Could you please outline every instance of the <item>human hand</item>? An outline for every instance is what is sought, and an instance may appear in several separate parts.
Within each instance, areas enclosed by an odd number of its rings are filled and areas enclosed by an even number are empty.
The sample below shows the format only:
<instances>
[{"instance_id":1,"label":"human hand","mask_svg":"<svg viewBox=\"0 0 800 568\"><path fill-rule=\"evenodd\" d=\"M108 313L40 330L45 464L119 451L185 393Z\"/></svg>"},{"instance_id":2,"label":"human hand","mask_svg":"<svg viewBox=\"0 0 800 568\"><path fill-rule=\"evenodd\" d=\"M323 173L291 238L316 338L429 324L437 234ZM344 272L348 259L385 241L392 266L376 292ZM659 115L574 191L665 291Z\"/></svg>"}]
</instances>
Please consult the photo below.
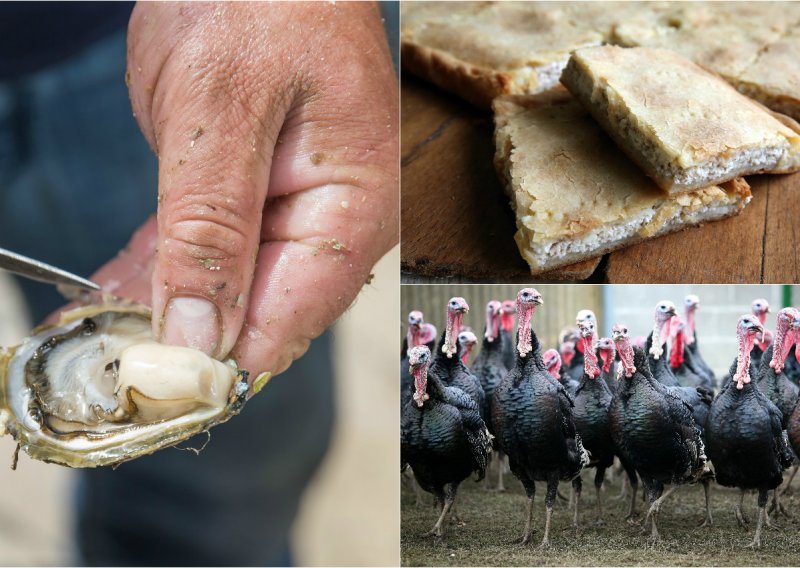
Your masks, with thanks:
<instances>
[{"instance_id":1,"label":"human hand","mask_svg":"<svg viewBox=\"0 0 800 568\"><path fill-rule=\"evenodd\" d=\"M152 219L140 229L127 249L94 276L107 292L152 304L154 334L167 343L193 346L220 358L230 354L250 372L282 372L352 303L374 264L398 239L398 91L378 10L372 3L139 3L134 10L129 26L127 78L135 117L159 159L159 197L157 221Z\"/></svg>"}]
</instances>

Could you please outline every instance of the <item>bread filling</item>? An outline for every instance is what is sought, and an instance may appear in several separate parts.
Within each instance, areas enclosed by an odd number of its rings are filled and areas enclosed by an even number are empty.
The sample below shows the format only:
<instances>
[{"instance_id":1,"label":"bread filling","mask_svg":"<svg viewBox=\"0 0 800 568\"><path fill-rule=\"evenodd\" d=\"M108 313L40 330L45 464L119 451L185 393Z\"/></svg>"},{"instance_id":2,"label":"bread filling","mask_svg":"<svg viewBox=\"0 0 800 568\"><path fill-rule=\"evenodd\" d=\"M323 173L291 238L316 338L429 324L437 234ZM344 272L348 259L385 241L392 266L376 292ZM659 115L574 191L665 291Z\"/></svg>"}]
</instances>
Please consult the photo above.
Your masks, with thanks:
<instances>
[{"instance_id":1,"label":"bread filling","mask_svg":"<svg viewBox=\"0 0 800 568\"><path fill-rule=\"evenodd\" d=\"M752 198L748 197L743 200L730 199L729 203L720 203L701 208L691 207L673 207L667 203L644 210L623 222L604 225L590 231L583 236L540 243L535 241L533 231L519 229L516 239L525 259L532 267L540 269L582 260L590 253L615 249L639 237L643 239L662 235L706 221L721 219L738 212Z\"/></svg>"}]
</instances>

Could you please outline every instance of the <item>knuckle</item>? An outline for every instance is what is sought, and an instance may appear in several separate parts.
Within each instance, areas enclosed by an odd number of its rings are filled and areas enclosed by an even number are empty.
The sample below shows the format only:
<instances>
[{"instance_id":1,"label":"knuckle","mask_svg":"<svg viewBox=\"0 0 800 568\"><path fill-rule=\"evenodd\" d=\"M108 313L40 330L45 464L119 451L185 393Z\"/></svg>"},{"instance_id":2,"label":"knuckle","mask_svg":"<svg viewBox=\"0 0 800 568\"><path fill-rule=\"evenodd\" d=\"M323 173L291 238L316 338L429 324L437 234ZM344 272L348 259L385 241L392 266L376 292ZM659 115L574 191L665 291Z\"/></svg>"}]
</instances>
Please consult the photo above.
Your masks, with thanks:
<instances>
[{"instance_id":1,"label":"knuckle","mask_svg":"<svg viewBox=\"0 0 800 568\"><path fill-rule=\"evenodd\" d=\"M249 248L249 238L242 230L233 225L227 225L208 218L189 217L170 224L167 230L166 253L169 259L181 265L201 265L206 269L226 268L236 264L236 260L240 258Z\"/></svg>"}]
</instances>

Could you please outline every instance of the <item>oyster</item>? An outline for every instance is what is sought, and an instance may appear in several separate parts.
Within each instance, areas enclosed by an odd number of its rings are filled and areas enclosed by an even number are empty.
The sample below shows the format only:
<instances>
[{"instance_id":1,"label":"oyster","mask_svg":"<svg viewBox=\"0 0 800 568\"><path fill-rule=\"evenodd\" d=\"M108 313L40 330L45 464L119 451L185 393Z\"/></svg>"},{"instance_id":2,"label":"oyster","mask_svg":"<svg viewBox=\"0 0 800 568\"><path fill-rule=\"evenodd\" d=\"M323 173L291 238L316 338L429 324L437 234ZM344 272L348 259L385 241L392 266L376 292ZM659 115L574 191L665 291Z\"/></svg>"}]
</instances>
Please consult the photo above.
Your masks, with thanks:
<instances>
[{"instance_id":1,"label":"oyster","mask_svg":"<svg viewBox=\"0 0 800 568\"><path fill-rule=\"evenodd\" d=\"M11 434L21 449L36 459L74 467L92 467L117 464L174 445L229 419L240 411L248 395L248 373L238 369L234 361L220 362L195 349L161 345L152 336L149 310L142 305L117 303L84 307L64 313L58 325L39 328L19 346L9 349L0 356L0 435Z\"/></svg>"}]
</instances>

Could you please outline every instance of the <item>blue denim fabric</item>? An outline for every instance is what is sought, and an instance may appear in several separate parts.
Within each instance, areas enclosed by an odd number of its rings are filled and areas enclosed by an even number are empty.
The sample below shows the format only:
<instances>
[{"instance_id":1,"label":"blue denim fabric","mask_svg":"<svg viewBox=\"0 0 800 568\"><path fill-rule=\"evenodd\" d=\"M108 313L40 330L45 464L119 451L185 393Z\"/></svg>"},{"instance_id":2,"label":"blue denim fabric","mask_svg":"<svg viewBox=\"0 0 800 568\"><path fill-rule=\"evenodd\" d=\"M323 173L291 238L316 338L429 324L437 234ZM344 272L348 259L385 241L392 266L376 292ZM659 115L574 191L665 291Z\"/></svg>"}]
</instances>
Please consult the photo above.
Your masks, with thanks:
<instances>
[{"instance_id":1,"label":"blue denim fabric","mask_svg":"<svg viewBox=\"0 0 800 568\"><path fill-rule=\"evenodd\" d=\"M171 448L113 469L83 470L76 498L76 533L81 565L289 565L288 535L302 492L325 454L333 424L333 396L329 334L316 340L307 354L254 398L237 418L212 430L211 441L200 455ZM126 39L121 32L98 43L59 66L0 85L0 245L87 276L124 246L133 231L156 209L157 164L133 119L124 82ZM51 287L21 280L35 321L65 303ZM205 442L204 435L185 444L196 448Z\"/></svg>"}]
</instances>

